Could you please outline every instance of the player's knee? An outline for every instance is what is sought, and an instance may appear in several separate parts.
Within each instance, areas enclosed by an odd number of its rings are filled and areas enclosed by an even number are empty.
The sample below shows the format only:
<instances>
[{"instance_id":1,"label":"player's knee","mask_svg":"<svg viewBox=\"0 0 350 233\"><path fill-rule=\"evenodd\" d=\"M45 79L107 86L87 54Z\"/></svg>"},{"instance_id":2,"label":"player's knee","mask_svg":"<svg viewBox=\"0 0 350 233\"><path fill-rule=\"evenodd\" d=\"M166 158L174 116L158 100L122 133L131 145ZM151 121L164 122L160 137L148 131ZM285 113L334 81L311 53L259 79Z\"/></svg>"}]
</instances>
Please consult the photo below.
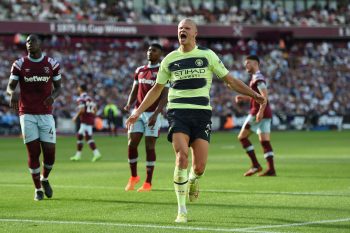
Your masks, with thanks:
<instances>
[{"instance_id":1,"label":"player's knee","mask_svg":"<svg viewBox=\"0 0 350 233\"><path fill-rule=\"evenodd\" d=\"M128 147L135 148L139 147L138 146L138 143L134 142L136 141L130 140L128 142Z\"/></svg>"},{"instance_id":2,"label":"player's knee","mask_svg":"<svg viewBox=\"0 0 350 233\"><path fill-rule=\"evenodd\" d=\"M198 176L200 176L204 174L205 168L205 164L203 163L204 164L199 164L194 166L193 169L194 173Z\"/></svg>"},{"instance_id":3,"label":"player's knee","mask_svg":"<svg viewBox=\"0 0 350 233\"><path fill-rule=\"evenodd\" d=\"M146 146L145 144L146 150L155 150L155 143L151 142L146 142Z\"/></svg>"}]
</instances>

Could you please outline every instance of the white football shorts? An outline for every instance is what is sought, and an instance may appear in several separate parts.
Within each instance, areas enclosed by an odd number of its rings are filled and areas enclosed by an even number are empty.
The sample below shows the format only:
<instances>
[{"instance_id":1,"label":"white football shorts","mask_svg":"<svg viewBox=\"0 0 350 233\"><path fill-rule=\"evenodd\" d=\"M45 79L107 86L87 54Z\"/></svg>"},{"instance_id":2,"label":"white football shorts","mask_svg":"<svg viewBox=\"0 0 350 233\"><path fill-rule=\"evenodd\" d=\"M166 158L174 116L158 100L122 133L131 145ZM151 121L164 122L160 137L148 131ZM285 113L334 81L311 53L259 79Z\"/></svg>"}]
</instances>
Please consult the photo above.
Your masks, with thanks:
<instances>
[{"instance_id":1,"label":"white football shorts","mask_svg":"<svg viewBox=\"0 0 350 233\"><path fill-rule=\"evenodd\" d=\"M159 133L161 125L161 119L159 113L155 124L155 125L151 127L148 126L148 120L153 113L154 112L143 112L133 126L129 129L128 128L128 133L142 133L147 137L159 137Z\"/></svg>"},{"instance_id":2,"label":"white football shorts","mask_svg":"<svg viewBox=\"0 0 350 233\"><path fill-rule=\"evenodd\" d=\"M56 143L56 133L55 122L53 116L50 114L37 115L29 114L25 114L20 116L20 122L22 133L23 139L25 144L37 139L38 139L43 142Z\"/></svg>"},{"instance_id":3,"label":"white football shorts","mask_svg":"<svg viewBox=\"0 0 350 233\"><path fill-rule=\"evenodd\" d=\"M266 133L270 133L271 131L271 121L273 121L269 118L264 118L259 122L257 124L256 120L256 116L251 116L253 115L249 114L246 119L242 127L245 128L248 123L250 126L250 130L255 133L257 134Z\"/></svg>"},{"instance_id":4,"label":"white football shorts","mask_svg":"<svg viewBox=\"0 0 350 233\"><path fill-rule=\"evenodd\" d=\"M83 123L81 123L80 126L78 133L78 134L83 135L85 136L86 134L90 136L92 136L93 132L93 127L94 126Z\"/></svg>"}]
</instances>

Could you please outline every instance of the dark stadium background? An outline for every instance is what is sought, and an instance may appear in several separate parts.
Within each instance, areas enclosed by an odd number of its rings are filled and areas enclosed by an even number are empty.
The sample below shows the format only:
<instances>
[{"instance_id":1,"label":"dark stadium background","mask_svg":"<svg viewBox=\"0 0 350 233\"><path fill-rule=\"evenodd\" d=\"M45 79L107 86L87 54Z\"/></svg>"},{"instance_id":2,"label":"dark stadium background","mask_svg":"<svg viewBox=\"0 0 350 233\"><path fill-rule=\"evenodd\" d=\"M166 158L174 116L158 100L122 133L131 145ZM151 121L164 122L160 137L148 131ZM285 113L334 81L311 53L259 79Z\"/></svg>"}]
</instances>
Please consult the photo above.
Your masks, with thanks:
<instances>
[{"instance_id":1,"label":"dark stadium background","mask_svg":"<svg viewBox=\"0 0 350 233\"><path fill-rule=\"evenodd\" d=\"M71 119L75 111L77 94L74 88L81 83L87 83L91 95L96 99L101 119L104 106L110 101L114 102L121 110L125 104L132 84L133 72L137 67L146 63L145 50L151 42L158 42L163 45L166 53L177 48L176 25L181 18L192 17L199 25L198 43L213 50L221 55L221 59L233 74L244 81L249 81L242 65L245 55L258 54L262 61L262 71L269 80L270 100L274 114L273 127L279 130L295 129L302 130L311 130L350 129L350 1L320 0L307 1L303 0L270 1L266 0L247 1L239 0L185 1L181 0L169 1L162 0L146 1L99 1L67 0L54 2L42 0L29 0L23 1L5 0L0 2L0 135L20 134L18 116L9 109L6 89L12 62L25 54L25 38L30 33L37 33L43 38L44 52L60 61L64 91L55 103L54 113L59 133L73 133L75 129ZM213 112L213 128L223 130L241 127L248 106L234 104L234 95L216 78L211 89ZM121 112L119 118L119 128L123 131L123 120L128 114Z\"/></svg>"}]
</instances>

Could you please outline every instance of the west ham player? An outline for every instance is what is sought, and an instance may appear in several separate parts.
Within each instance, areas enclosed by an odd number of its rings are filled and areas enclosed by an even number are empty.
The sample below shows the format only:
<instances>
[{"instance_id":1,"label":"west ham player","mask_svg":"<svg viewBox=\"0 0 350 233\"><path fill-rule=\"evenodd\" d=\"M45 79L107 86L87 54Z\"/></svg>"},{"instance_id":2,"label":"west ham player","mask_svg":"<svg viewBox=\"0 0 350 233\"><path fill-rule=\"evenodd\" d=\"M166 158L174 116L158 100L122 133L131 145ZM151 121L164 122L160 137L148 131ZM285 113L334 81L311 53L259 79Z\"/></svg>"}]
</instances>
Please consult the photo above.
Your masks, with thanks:
<instances>
[{"instance_id":1,"label":"west ham player","mask_svg":"<svg viewBox=\"0 0 350 233\"><path fill-rule=\"evenodd\" d=\"M44 193L48 198L52 198L53 192L48 180L49 175L53 167L55 160L55 150L56 136L55 123L52 114L52 104L61 91L61 81L60 66L58 62L52 58L44 55L41 49L41 41L37 35L29 35L26 40L26 47L28 55L17 60L12 64L11 74L7 88L7 92L10 97L10 106L14 109L19 111L23 139L27 149L29 170L32 176L35 188L35 193L34 200L39 201L44 198ZM40 178L40 159L41 149L43 152L43 168L42 175ZM20 87L19 100L18 95L15 90L18 83Z\"/></svg>"},{"instance_id":2,"label":"west ham player","mask_svg":"<svg viewBox=\"0 0 350 233\"><path fill-rule=\"evenodd\" d=\"M167 101L168 88L165 87L160 97L154 104L147 108L134 125L128 129L128 159L131 172L131 176L125 188L125 191L134 190L134 186L139 182L140 178L137 174L138 146L143 134L145 135L146 153L146 170L147 176L145 181L141 187L136 191L140 192L151 191L152 179L156 158L156 154L155 150L156 140L159 135L160 125L160 118L159 114L163 109ZM137 68L134 75L134 83L124 110L129 111L132 104L136 101L136 108L138 108L148 92L156 82L156 78L160 64L160 60L162 53L162 47L158 44L153 44L149 46L147 53L148 64Z\"/></svg>"},{"instance_id":3,"label":"west ham player","mask_svg":"<svg viewBox=\"0 0 350 233\"><path fill-rule=\"evenodd\" d=\"M163 60L161 64L155 85L149 92L138 108L126 121L127 126L134 124L144 110L148 108L160 95L166 83L170 81L171 85L168 97L169 102L167 107L168 111L167 115L169 122L168 140L172 143L176 158L173 181L178 203L178 214L175 222L179 223L183 223L187 222L187 218L186 197L188 192L189 201L194 201L198 198L199 190L199 180L204 173L207 161L211 129L211 113L210 97L209 93L212 82L213 74L215 74L227 84L230 89L252 97L259 103L263 103L266 101L264 97L255 92L238 79L233 78L218 57L212 50L196 45L197 27L194 21L190 19L183 19L178 26L178 39L180 46L178 49L168 54ZM191 147L192 157L192 166L189 175L187 174L189 147Z\"/></svg>"},{"instance_id":4,"label":"west ham player","mask_svg":"<svg viewBox=\"0 0 350 233\"><path fill-rule=\"evenodd\" d=\"M243 176L251 176L263 170L256 157L253 146L248 138L252 132L257 133L264 152L264 156L267 161L267 168L265 172L258 174L258 176L276 176L276 172L274 166L274 162L273 158L274 154L270 142L270 133L272 113L268 102L260 106L254 99L244 96L237 95L236 98L236 102L245 101L250 101L250 112L238 136L239 140L246 151L252 163L251 168ZM268 99L268 92L265 77L261 73L259 69L260 62L258 56L252 55L245 58L245 66L246 70L251 76L250 87L254 90L259 93L267 99Z\"/></svg>"},{"instance_id":5,"label":"west ham player","mask_svg":"<svg viewBox=\"0 0 350 233\"><path fill-rule=\"evenodd\" d=\"M101 158L102 156L98 149L97 150L96 145L92 137L93 133L93 129L96 111L97 111L95 102L93 100L87 93L87 88L85 84L83 84L78 87L79 98L77 99L78 107L78 111L74 117L73 116L73 121L76 121L79 116L80 120L80 127L77 134L77 151L74 156L69 159L75 161L81 160L81 153L83 146L84 140L83 142L84 135L86 141L93 152L92 162L95 162Z\"/></svg>"}]
</instances>

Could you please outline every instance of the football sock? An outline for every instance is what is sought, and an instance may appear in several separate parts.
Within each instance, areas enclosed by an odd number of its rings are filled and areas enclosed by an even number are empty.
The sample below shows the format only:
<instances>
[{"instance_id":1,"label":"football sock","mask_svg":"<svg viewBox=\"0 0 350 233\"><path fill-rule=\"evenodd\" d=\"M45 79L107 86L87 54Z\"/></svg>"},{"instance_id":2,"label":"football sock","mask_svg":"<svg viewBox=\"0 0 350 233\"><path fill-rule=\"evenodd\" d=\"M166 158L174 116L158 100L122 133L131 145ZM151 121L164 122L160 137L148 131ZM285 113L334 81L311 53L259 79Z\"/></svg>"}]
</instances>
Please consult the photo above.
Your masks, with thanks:
<instances>
[{"instance_id":1,"label":"football sock","mask_svg":"<svg viewBox=\"0 0 350 233\"><path fill-rule=\"evenodd\" d=\"M41 189L40 174L40 167L34 169L30 168L29 169L29 170L31 174L34 185L36 189Z\"/></svg>"},{"instance_id":2,"label":"football sock","mask_svg":"<svg viewBox=\"0 0 350 233\"><path fill-rule=\"evenodd\" d=\"M77 152L81 152L82 149L84 144L83 137L83 135L79 134L77 134Z\"/></svg>"},{"instance_id":3,"label":"football sock","mask_svg":"<svg viewBox=\"0 0 350 233\"><path fill-rule=\"evenodd\" d=\"M47 181L49 179L44 177L45 176L40 176L40 180L43 181Z\"/></svg>"},{"instance_id":4,"label":"football sock","mask_svg":"<svg viewBox=\"0 0 350 233\"><path fill-rule=\"evenodd\" d=\"M53 165L43 164L43 177L47 179L53 167Z\"/></svg>"},{"instance_id":5,"label":"football sock","mask_svg":"<svg viewBox=\"0 0 350 233\"><path fill-rule=\"evenodd\" d=\"M91 150L94 151L96 149L96 145L94 141L90 135L86 135L85 139L87 142Z\"/></svg>"},{"instance_id":6,"label":"football sock","mask_svg":"<svg viewBox=\"0 0 350 233\"><path fill-rule=\"evenodd\" d=\"M194 171L193 167L191 167L189 174L189 181L192 182L196 180L196 179L200 179L201 178L203 174L199 175L197 175Z\"/></svg>"},{"instance_id":7,"label":"football sock","mask_svg":"<svg viewBox=\"0 0 350 233\"><path fill-rule=\"evenodd\" d=\"M42 146L43 152L43 158L44 156L43 165L43 177L47 179L53 167L55 160L55 144L52 145L48 145Z\"/></svg>"},{"instance_id":8,"label":"football sock","mask_svg":"<svg viewBox=\"0 0 350 233\"><path fill-rule=\"evenodd\" d=\"M29 170L31 174L32 178L34 184L37 189L41 188L40 177L40 163L39 158L41 151L40 143L39 140L35 140L28 143L26 143L26 145L28 156L28 164Z\"/></svg>"},{"instance_id":9,"label":"football sock","mask_svg":"<svg viewBox=\"0 0 350 233\"><path fill-rule=\"evenodd\" d=\"M146 171L147 175L146 178L146 182L151 184L152 182L153 173L154 169L154 162L152 162L146 161L147 166L146 167Z\"/></svg>"},{"instance_id":10,"label":"football sock","mask_svg":"<svg viewBox=\"0 0 350 233\"><path fill-rule=\"evenodd\" d=\"M270 170L274 171L274 161L273 159L274 155L272 147L270 143L270 141L261 141L261 144L263 148L264 154L265 159L267 160L268 170Z\"/></svg>"},{"instance_id":11,"label":"football sock","mask_svg":"<svg viewBox=\"0 0 350 233\"><path fill-rule=\"evenodd\" d=\"M174 184L175 192L177 197L178 205L178 213L187 213L186 207L186 203L187 189L188 184L187 169L182 169L176 166L174 172Z\"/></svg>"},{"instance_id":12,"label":"football sock","mask_svg":"<svg viewBox=\"0 0 350 233\"><path fill-rule=\"evenodd\" d=\"M247 154L251 160L252 166L255 167L260 167L260 165L257 159L255 154L254 147L251 143L248 138L242 138L244 139L240 139L241 144L246 151Z\"/></svg>"},{"instance_id":13,"label":"football sock","mask_svg":"<svg viewBox=\"0 0 350 233\"><path fill-rule=\"evenodd\" d=\"M132 176L135 177L137 176L137 166L138 156L138 152L137 147L128 146L128 160Z\"/></svg>"},{"instance_id":14,"label":"football sock","mask_svg":"<svg viewBox=\"0 0 350 233\"><path fill-rule=\"evenodd\" d=\"M153 175L154 167L156 159L155 149L146 149L146 174L147 172L146 182L151 184Z\"/></svg>"}]
</instances>

